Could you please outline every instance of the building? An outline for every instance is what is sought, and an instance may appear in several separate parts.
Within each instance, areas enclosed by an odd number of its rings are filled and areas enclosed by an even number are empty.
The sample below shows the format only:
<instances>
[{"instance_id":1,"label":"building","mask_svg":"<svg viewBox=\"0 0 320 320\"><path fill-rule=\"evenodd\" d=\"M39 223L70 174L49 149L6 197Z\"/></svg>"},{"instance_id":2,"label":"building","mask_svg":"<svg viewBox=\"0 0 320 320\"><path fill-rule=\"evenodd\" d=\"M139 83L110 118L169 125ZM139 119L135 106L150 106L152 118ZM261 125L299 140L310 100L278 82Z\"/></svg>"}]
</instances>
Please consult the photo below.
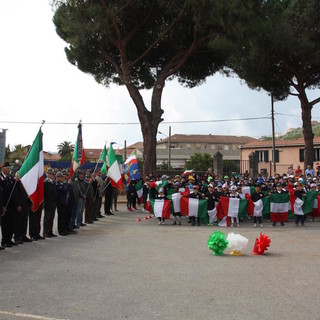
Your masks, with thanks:
<instances>
[{"instance_id":1,"label":"building","mask_svg":"<svg viewBox=\"0 0 320 320\"><path fill-rule=\"evenodd\" d=\"M294 170L299 164L302 169L304 168L304 141L303 137L298 139L290 140L275 140L275 154L276 172L282 174L287 172L289 166L293 165ZM270 175L274 175L272 160L272 141L254 140L240 147L241 153L241 161L249 161L249 156L255 156L257 164L257 173L261 173ZM314 137L314 162L320 162L320 137Z\"/></svg>"},{"instance_id":2,"label":"building","mask_svg":"<svg viewBox=\"0 0 320 320\"><path fill-rule=\"evenodd\" d=\"M256 140L256 139L246 136L215 135L194 135L176 134L170 137L170 163L173 168L184 168L186 161L190 159L190 157L196 153L207 153L213 156L219 151L222 155L224 160L231 160L240 163L240 147L243 145ZM168 163L169 159L169 138L158 140L157 147L157 164Z\"/></svg>"}]
</instances>

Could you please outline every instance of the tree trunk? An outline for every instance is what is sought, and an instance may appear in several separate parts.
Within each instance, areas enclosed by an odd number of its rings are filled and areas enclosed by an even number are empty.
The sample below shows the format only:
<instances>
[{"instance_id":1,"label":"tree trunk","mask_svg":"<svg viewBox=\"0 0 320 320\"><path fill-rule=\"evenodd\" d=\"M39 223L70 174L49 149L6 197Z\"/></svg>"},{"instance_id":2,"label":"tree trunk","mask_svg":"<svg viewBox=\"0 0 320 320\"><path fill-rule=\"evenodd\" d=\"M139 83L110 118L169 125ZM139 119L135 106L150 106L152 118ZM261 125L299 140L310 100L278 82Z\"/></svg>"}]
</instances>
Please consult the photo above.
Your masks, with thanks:
<instances>
[{"instance_id":1,"label":"tree trunk","mask_svg":"<svg viewBox=\"0 0 320 320\"><path fill-rule=\"evenodd\" d=\"M314 156L314 152L313 141L314 135L312 131L311 115L312 107L312 106L305 97L301 97L299 94L300 103L301 101L302 117L302 124L304 140L305 144L304 155L304 160L305 170L308 164L309 165L313 168Z\"/></svg>"},{"instance_id":2,"label":"tree trunk","mask_svg":"<svg viewBox=\"0 0 320 320\"><path fill-rule=\"evenodd\" d=\"M131 84L127 84L127 88L131 97L134 102L137 109L143 137L143 148L144 146L143 155L143 178L148 174L152 172L155 176L156 172L156 163L157 159L156 152L156 148L157 142L156 138L158 130L159 123L163 120L161 117L164 111L161 108L161 98L164 84L164 80L158 80L155 84L152 95L151 106L151 111L148 111L146 108L141 95L138 89Z\"/></svg>"}]
</instances>

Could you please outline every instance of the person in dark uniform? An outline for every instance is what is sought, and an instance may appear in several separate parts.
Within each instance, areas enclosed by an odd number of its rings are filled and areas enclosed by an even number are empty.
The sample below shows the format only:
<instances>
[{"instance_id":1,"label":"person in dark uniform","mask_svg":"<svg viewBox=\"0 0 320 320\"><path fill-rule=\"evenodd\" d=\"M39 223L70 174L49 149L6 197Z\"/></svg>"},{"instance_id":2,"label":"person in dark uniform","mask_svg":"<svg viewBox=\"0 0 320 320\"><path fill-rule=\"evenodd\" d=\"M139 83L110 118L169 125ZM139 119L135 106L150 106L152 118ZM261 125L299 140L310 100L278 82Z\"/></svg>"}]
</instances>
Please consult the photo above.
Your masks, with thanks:
<instances>
[{"instance_id":1,"label":"person in dark uniform","mask_svg":"<svg viewBox=\"0 0 320 320\"><path fill-rule=\"evenodd\" d=\"M87 173L86 178L87 187L85 197L86 195L85 204L85 223L92 224L95 220L99 220L94 218L94 206L95 198L96 186L96 181L92 179L91 173Z\"/></svg>"},{"instance_id":2,"label":"person in dark uniform","mask_svg":"<svg viewBox=\"0 0 320 320\"><path fill-rule=\"evenodd\" d=\"M49 168L46 173L47 174L47 178L44 182L44 219L43 223L44 237L48 237L49 238L57 236L53 233L53 226L57 201L57 192L55 180L55 174L53 170L54 169Z\"/></svg>"},{"instance_id":3,"label":"person in dark uniform","mask_svg":"<svg viewBox=\"0 0 320 320\"><path fill-rule=\"evenodd\" d=\"M28 242L32 242L32 240L26 236L27 232L28 222L30 212L31 202L20 180L18 180L16 186L18 193L19 200L21 207L21 211L19 214L17 211L17 218L15 221L14 237L15 241L19 243Z\"/></svg>"},{"instance_id":4,"label":"person in dark uniform","mask_svg":"<svg viewBox=\"0 0 320 320\"><path fill-rule=\"evenodd\" d=\"M131 180L127 189L127 207L128 211L133 211L133 209L136 209L136 200L137 196L135 186L135 181L133 180Z\"/></svg>"},{"instance_id":5,"label":"person in dark uniform","mask_svg":"<svg viewBox=\"0 0 320 320\"><path fill-rule=\"evenodd\" d=\"M58 232L60 236L66 236L68 233L68 215L67 211L68 197L68 185L64 183L64 178L62 172L57 172L56 177L56 183L57 199L56 203L57 207L58 219L57 223L58 227Z\"/></svg>"},{"instance_id":6,"label":"person in dark uniform","mask_svg":"<svg viewBox=\"0 0 320 320\"><path fill-rule=\"evenodd\" d=\"M85 204L85 199L86 195L87 185L86 181L84 179L84 173L82 170L78 170L77 173L77 178L75 179L77 188L78 188L78 193L79 195L77 203L77 211L76 224L78 228L86 226L86 225L83 221L83 215Z\"/></svg>"},{"instance_id":7,"label":"person in dark uniform","mask_svg":"<svg viewBox=\"0 0 320 320\"><path fill-rule=\"evenodd\" d=\"M101 213L101 209L103 193L104 183L101 177L101 173L100 169L97 169L94 173L94 178L96 182L97 187L96 189L95 196L94 215L94 219L104 218L104 217Z\"/></svg>"},{"instance_id":8,"label":"person in dark uniform","mask_svg":"<svg viewBox=\"0 0 320 320\"><path fill-rule=\"evenodd\" d=\"M1 225L2 215L6 212L4 211L3 198L3 194L2 185L0 182L0 211L1 209L0 214L0 227ZM1 244L0 246L0 250L4 250L5 248L5 246L4 248ZM1 169L2 171L2 166Z\"/></svg>"},{"instance_id":9,"label":"person in dark uniform","mask_svg":"<svg viewBox=\"0 0 320 320\"><path fill-rule=\"evenodd\" d=\"M106 177L105 181L104 192L105 197L105 201L104 205L105 215L113 215L110 210L111 209L112 193L113 189L112 188L111 181L109 177Z\"/></svg>"},{"instance_id":10,"label":"person in dark uniform","mask_svg":"<svg viewBox=\"0 0 320 320\"><path fill-rule=\"evenodd\" d=\"M16 213L21 213L21 207L19 201L18 193L16 187L16 182L14 178L10 174L10 166L9 162L5 162L3 166L2 171L0 174L0 182L2 190L3 202L3 209L1 225L2 238L1 242L1 246L6 247L11 247L18 244L17 242L13 242L12 239L14 232L14 217Z\"/></svg>"},{"instance_id":11,"label":"person in dark uniform","mask_svg":"<svg viewBox=\"0 0 320 320\"><path fill-rule=\"evenodd\" d=\"M60 172L63 174L63 179L64 177L63 183L66 187L67 191L67 197L66 214L66 218L65 222L68 225L64 228L66 229L68 233L76 234L78 232L74 231L73 226L75 224L71 224L73 210L74 210L75 203L74 194L71 184L69 182L69 175L68 170L64 169Z\"/></svg>"}]
</instances>

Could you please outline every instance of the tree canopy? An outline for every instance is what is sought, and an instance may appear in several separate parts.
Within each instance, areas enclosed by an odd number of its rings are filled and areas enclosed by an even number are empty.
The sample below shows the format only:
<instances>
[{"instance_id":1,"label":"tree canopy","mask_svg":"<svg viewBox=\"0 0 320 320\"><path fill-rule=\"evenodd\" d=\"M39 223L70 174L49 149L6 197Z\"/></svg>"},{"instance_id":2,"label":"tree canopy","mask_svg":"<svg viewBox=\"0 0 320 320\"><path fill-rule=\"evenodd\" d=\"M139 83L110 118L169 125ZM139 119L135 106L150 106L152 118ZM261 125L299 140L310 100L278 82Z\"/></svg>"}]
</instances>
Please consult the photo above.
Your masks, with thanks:
<instances>
[{"instance_id":1,"label":"tree canopy","mask_svg":"<svg viewBox=\"0 0 320 320\"><path fill-rule=\"evenodd\" d=\"M196 153L190 157L190 160L186 161L186 163L185 167L187 170L191 169L197 171L205 171L210 167L212 167L213 163L213 158L210 154L206 153Z\"/></svg>"},{"instance_id":2,"label":"tree canopy","mask_svg":"<svg viewBox=\"0 0 320 320\"><path fill-rule=\"evenodd\" d=\"M311 121L311 111L313 106L320 101L320 97L309 102L306 89L320 88L320 0L287 0L281 1L271 0L267 1L257 1L255 6L250 11L247 27L243 28L243 24L234 26L231 32L238 31L231 36L234 45L237 44L236 54L233 55L229 65L241 78L245 79L249 87L257 89L263 89L272 94L276 100L286 99L290 94L299 97L302 112L303 132L305 143L305 163L313 165L313 137Z\"/></svg>"},{"instance_id":3,"label":"tree canopy","mask_svg":"<svg viewBox=\"0 0 320 320\"><path fill-rule=\"evenodd\" d=\"M112 83L120 85L125 85L137 109L139 119L144 142L144 152L143 156L144 172L154 172L156 165L156 137L158 126L162 119L161 97L166 80L177 79L181 84L191 87L201 84L207 76L211 75L222 68L229 53L230 47L225 45L223 27L220 13L223 7L219 0L175 0L171 1L159 0L121 0L117 1L107 0L62 0L54 2L55 13L53 19L58 35L67 43L66 52L68 60L82 71L91 74L98 83L108 86ZM152 95L150 107L144 102L139 89L152 89ZM211 47L207 46L210 41Z\"/></svg>"},{"instance_id":4,"label":"tree canopy","mask_svg":"<svg viewBox=\"0 0 320 320\"><path fill-rule=\"evenodd\" d=\"M74 151L75 147L70 141L64 141L58 145L58 152L61 157L61 160L66 161L68 161L72 159L72 152Z\"/></svg>"}]
</instances>

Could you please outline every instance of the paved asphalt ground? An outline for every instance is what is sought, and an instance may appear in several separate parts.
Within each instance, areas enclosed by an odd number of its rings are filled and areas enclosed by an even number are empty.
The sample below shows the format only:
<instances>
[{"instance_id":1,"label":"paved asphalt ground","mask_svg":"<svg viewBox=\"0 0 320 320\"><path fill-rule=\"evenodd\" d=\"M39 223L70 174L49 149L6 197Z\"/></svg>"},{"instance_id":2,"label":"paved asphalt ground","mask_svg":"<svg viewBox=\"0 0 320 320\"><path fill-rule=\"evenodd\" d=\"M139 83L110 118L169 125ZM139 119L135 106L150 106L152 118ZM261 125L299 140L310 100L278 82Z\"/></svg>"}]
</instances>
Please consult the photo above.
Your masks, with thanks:
<instances>
[{"instance_id":1,"label":"paved asphalt ground","mask_svg":"<svg viewBox=\"0 0 320 320\"><path fill-rule=\"evenodd\" d=\"M252 223L245 222L235 229L219 229L226 232L234 231L250 239L242 257L229 256L215 257L207 246L208 236L218 227L200 226L191 227L185 219L182 226L158 225L156 218L136 223L138 216L143 220L144 215L141 210L129 214L122 203L119 213L101 220L80 230L79 234L20 245L0 252L0 320L40 319L45 320L68 319L94 320L107 319L288 319L320 319L320 222L309 222L305 228L296 228L291 221L286 229L278 227L272 228L266 222L263 231L272 238L268 254L261 256L251 256L255 238L259 236L260 229L252 229Z\"/></svg>"}]
</instances>

